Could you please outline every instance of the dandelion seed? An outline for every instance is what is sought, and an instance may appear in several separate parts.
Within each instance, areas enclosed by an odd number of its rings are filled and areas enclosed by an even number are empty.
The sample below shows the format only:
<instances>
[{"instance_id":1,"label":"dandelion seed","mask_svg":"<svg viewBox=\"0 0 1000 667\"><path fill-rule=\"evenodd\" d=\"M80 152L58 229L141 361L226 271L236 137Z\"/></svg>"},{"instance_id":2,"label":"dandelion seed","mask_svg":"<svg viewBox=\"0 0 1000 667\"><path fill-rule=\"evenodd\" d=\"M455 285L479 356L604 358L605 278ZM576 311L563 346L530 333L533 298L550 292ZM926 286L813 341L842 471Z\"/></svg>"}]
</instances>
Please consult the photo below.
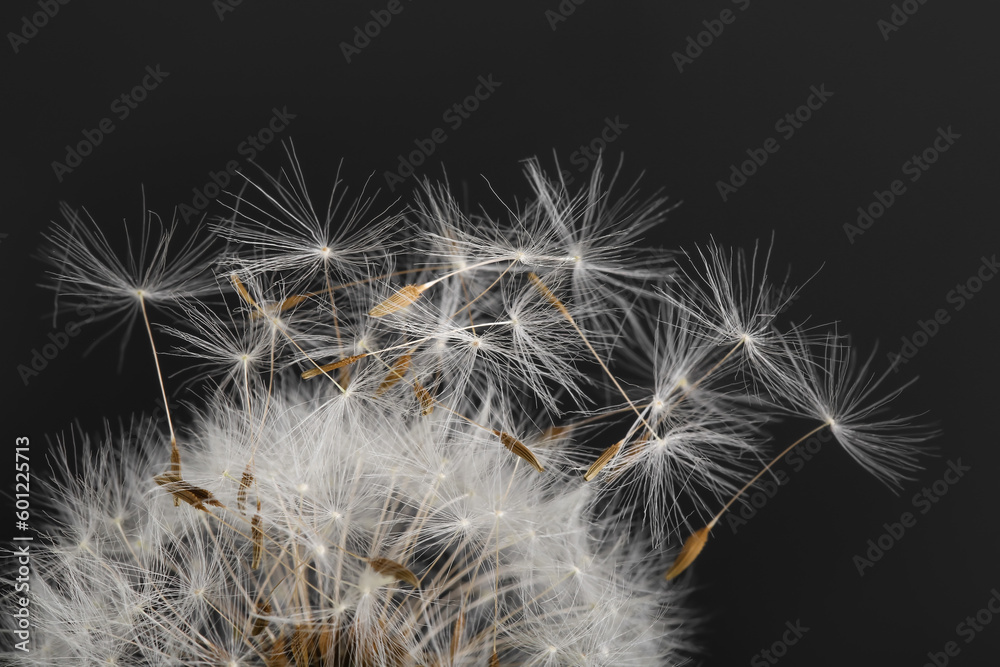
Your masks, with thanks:
<instances>
[{"instance_id":1,"label":"dandelion seed","mask_svg":"<svg viewBox=\"0 0 1000 667\"><path fill-rule=\"evenodd\" d=\"M738 491L732 497L704 528L694 532L689 536L671 568L666 575L667 580L673 579L686 569L698 556L706 543L709 533L723 515L741 495L745 492L776 463L795 447L819 431L830 426L830 422L826 422L808 432L795 441L780 453Z\"/></svg>"}]
</instances>

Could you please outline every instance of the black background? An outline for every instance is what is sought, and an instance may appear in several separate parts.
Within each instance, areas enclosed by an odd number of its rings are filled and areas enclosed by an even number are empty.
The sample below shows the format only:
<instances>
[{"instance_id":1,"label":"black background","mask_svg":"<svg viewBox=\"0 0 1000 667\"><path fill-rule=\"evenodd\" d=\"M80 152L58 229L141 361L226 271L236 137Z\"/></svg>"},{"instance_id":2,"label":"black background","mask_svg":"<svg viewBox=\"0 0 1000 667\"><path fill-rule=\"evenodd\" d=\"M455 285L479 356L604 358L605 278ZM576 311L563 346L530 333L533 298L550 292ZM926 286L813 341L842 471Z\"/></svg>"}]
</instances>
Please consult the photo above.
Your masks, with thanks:
<instances>
[{"instance_id":1,"label":"black background","mask_svg":"<svg viewBox=\"0 0 1000 667\"><path fill-rule=\"evenodd\" d=\"M488 182L505 197L526 197L518 161L537 154L551 167L553 150L580 183L572 153L599 136L609 117L627 125L605 151L611 161L625 154L624 177L684 201L650 242L672 248L715 240L744 248L774 233L774 262L801 282L823 267L794 306L794 317L839 322L865 350L880 341L879 366L941 308L951 317L893 380L921 379L897 403L898 411L925 412L945 432L920 477L896 497L829 445L799 472L782 463L790 481L737 534L720 525L694 570L706 665L748 664L782 635L787 620L810 628L778 665L922 665L949 641L959 642L953 665L994 665L1000 652L1000 617L966 643L955 626L984 607L1000 580L997 520L997 314L1000 280L989 281L959 311L946 295L1000 250L995 185L998 174L996 11L993 3L928 0L886 39L877 23L893 14L891 2L584 2L556 23L559 0L535 3L409 2L348 64L340 46L387 3L242 3L221 15L212 3L69 2L14 53L9 34L1 46L5 85L0 262L4 298L3 447L12 448L15 435L30 435L38 462L47 437L78 423L91 432L103 421L154 409L159 399L150 358L135 335L122 374L116 373L117 342L81 354L106 325L91 324L25 385L18 371L51 333L51 295L37 287L45 267L32 257L61 200L84 207L105 227L139 223L142 201L168 218L232 158L247 166L238 144L267 124L275 107L295 115L279 139L293 139L305 172L316 193L328 186L342 157L343 175L356 192L369 176L386 202L410 192L411 180L388 193L384 174L440 126L448 137L417 171L467 186L473 202L488 198ZM912 497L959 459L971 468L862 578L852 559L913 505ZM724 202L716 184L770 136L781 148ZM59 181L51 166L106 116L116 126L81 164ZM843 229L897 178L907 189L853 244ZM156 65L169 74L126 119L116 117L110 105ZM441 115L490 75L501 84L458 129L450 129ZM914 183L901 167L949 127L961 137ZM726 8L736 19L679 73L674 56ZM788 139L774 123L807 101L812 85L834 94ZM5 3L0 30L19 32L38 4L19 0ZM256 158L272 172L285 163L277 140Z\"/></svg>"}]
</instances>

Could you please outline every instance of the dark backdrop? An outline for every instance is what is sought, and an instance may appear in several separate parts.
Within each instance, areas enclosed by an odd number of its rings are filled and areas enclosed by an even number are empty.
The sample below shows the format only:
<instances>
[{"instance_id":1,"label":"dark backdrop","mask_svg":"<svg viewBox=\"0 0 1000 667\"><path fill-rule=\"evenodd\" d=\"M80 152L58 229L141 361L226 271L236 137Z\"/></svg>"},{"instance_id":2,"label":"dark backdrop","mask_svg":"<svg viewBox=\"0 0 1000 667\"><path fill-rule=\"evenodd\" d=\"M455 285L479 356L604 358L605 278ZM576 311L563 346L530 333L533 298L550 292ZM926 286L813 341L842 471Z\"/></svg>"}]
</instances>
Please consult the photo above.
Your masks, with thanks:
<instances>
[{"instance_id":1,"label":"dark backdrop","mask_svg":"<svg viewBox=\"0 0 1000 667\"><path fill-rule=\"evenodd\" d=\"M143 202L168 217L177 205L196 206L212 174L251 157L272 171L284 163L279 140L294 139L305 173L317 192L330 183L339 160L355 191L370 175L387 201L411 190L385 176L440 127L445 138L416 170L466 185L473 201L488 196L483 174L501 194L525 196L518 161L537 154L552 164L553 151L578 183L589 160L582 148L605 134L607 159L625 155L624 177L683 201L652 241L674 248L708 240L745 247L774 233L774 261L801 281L821 269L795 306L796 316L839 322L865 350L880 342L879 367L908 340L923 343L893 380L921 379L897 404L901 411L926 412L945 432L919 479L894 496L830 446L802 466L780 465L789 481L742 526L720 526L696 569L708 665L770 664L760 652L781 639L788 623L809 629L777 662L792 665L922 665L955 641L951 665L996 665L1000 638L1000 617L982 626L958 625L981 610L998 589L996 375L999 280L977 283L1000 249L995 202L998 171L996 13L993 3L946 0L803 2L780 1L483 3L403 0L386 14L387 2L225 3L54 2L10 0L3 9L4 122L0 254L4 300L4 449L19 435L30 435L39 464L46 436L66 430L75 418L90 432L112 419L157 407L159 396L141 337L135 337L123 372L116 373L117 343L81 354L104 325L90 325L26 384L18 370L49 340L51 296L37 287L44 267L32 258L61 200L86 208L103 224L137 223ZM917 516L914 524L861 576L855 560L907 510ZM958 461L969 469L931 505L913 501ZM286 129L260 151L241 142L267 126L278 112ZM465 119L444 113L480 87L480 76L492 90ZM346 49L374 13L392 19L357 50ZM73 168L66 152L102 127L99 144ZM134 109L116 98L146 82ZM13 454L3 462L4 488L13 487ZM858 227L859 206L873 217Z\"/></svg>"}]
</instances>

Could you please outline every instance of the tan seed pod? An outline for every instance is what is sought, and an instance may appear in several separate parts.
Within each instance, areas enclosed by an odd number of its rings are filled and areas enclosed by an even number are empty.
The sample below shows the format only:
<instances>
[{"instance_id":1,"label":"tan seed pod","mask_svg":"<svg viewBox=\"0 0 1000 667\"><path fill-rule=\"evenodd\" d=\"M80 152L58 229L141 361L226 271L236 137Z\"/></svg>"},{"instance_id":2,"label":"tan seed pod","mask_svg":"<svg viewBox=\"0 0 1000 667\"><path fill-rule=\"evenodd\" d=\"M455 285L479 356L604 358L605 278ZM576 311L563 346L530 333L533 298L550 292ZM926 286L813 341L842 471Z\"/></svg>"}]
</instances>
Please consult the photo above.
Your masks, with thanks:
<instances>
[{"instance_id":1,"label":"tan seed pod","mask_svg":"<svg viewBox=\"0 0 1000 667\"><path fill-rule=\"evenodd\" d=\"M368 352L356 355L353 355L340 360L305 371L301 375L302 379L308 379L322 374L329 371L338 369L356 362L368 356Z\"/></svg>"},{"instance_id":2,"label":"tan seed pod","mask_svg":"<svg viewBox=\"0 0 1000 667\"><path fill-rule=\"evenodd\" d=\"M417 380L414 383L414 391L421 405L421 415L425 416L429 415L434 411L435 405L435 400L429 391Z\"/></svg>"},{"instance_id":3,"label":"tan seed pod","mask_svg":"<svg viewBox=\"0 0 1000 667\"><path fill-rule=\"evenodd\" d=\"M293 658L297 667L308 667L311 653L309 640L310 636L307 626L297 625L293 633L290 642Z\"/></svg>"},{"instance_id":4,"label":"tan seed pod","mask_svg":"<svg viewBox=\"0 0 1000 667\"><path fill-rule=\"evenodd\" d=\"M298 305L308 299L308 295L293 295L283 300L278 306L278 310L282 312Z\"/></svg>"},{"instance_id":5,"label":"tan seed pod","mask_svg":"<svg viewBox=\"0 0 1000 667\"><path fill-rule=\"evenodd\" d=\"M180 453L175 440L171 444L170 472L177 475L179 477L181 473L181 466Z\"/></svg>"},{"instance_id":6,"label":"tan seed pod","mask_svg":"<svg viewBox=\"0 0 1000 667\"><path fill-rule=\"evenodd\" d=\"M260 567L263 551L263 532L261 528L261 517L259 513L254 515L251 522L252 544L253 542L251 568L256 569ZM258 504L258 513L259 511L259 502Z\"/></svg>"},{"instance_id":7,"label":"tan seed pod","mask_svg":"<svg viewBox=\"0 0 1000 667\"><path fill-rule=\"evenodd\" d=\"M625 440L620 440L609 447L600 455L588 469L584 476L585 481L592 481L620 450Z\"/></svg>"},{"instance_id":8,"label":"tan seed pod","mask_svg":"<svg viewBox=\"0 0 1000 667\"><path fill-rule=\"evenodd\" d=\"M529 279L548 301L568 319L572 321L572 317L564 304L538 276L532 271L529 275Z\"/></svg>"},{"instance_id":9,"label":"tan seed pod","mask_svg":"<svg viewBox=\"0 0 1000 667\"><path fill-rule=\"evenodd\" d=\"M174 496L175 506L182 500L200 510L210 513L205 504L225 508L223 504L214 498L213 494L208 490L192 485L173 473L165 473L154 477L154 481Z\"/></svg>"},{"instance_id":10,"label":"tan seed pod","mask_svg":"<svg viewBox=\"0 0 1000 667\"><path fill-rule=\"evenodd\" d=\"M709 524L703 528L691 534L687 539L671 567L665 574L666 580L671 580L678 576L693 563L704 547L713 524Z\"/></svg>"},{"instance_id":11,"label":"tan seed pod","mask_svg":"<svg viewBox=\"0 0 1000 667\"><path fill-rule=\"evenodd\" d=\"M489 662L489 667L499 667L500 664L499 659L499 655L495 650L491 655Z\"/></svg>"},{"instance_id":12,"label":"tan seed pod","mask_svg":"<svg viewBox=\"0 0 1000 667\"><path fill-rule=\"evenodd\" d=\"M461 637L465 627L465 616L464 612L460 612L454 623L450 646L450 657L453 664L461 641Z\"/></svg>"},{"instance_id":13,"label":"tan seed pod","mask_svg":"<svg viewBox=\"0 0 1000 667\"><path fill-rule=\"evenodd\" d=\"M377 557L369 559L369 565L378 573L393 577L397 580L411 584L414 588L419 588L420 583L419 580L413 572L399 563L387 558Z\"/></svg>"},{"instance_id":14,"label":"tan seed pod","mask_svg":"<svg viewBox=\"0 0 1000 667\"><path fill-rule=\"evenodd\" d=\"M181 473L181 468L180 453L176 443L176 441L171 441L170 473L175 476L179 481ZM177 507L180 503L180 499L175 496L174 499L174 506Z\"/></svg>"},{"instance_id":15,"label":"tan seed pod","mask_svg":"<svg viewBox=\"0 0 1000 667\"><path fill-rule=\"evenodd\" d=\"M254 479L253 473L251 471L251 466L248 462L247 466L242 475L237 495L237 507L241 514L245 514L245 509L247 494L250 487L252 486Z\"/></svg>"},{"instance_id":16,"label":"tan seed pod","mask_svg":"<svg viewBox=\"0 0 1000 667\"><path fill-rule=\"evenodd\" d=\"M329 664L338 664L336 661L336 651L337 635L332 625L324 624L314 630L314 638L317 657L324 665Z\"/></svg>"},{"instance_id":17,"label":"tan seed pod","mask_svg":"<svg viewBox=\"0 0 1000 667\"><path fill-rule=\"evenodd\" d=\"M257 601L255 614L257 616L254 621L251 631L251 636L256 636L259 634L265 629L269 622L266 617L270 615L272 611L272 608L269 600Z\"/></svg>"},{"instance_id":18,"label":"tan seed pod","mask_svg":"<svg viewBox=\"0 0 1000 667\"><path fill-rule=\"evenodd\" d=\"M396 312L409 306L417 300L427 287L423 285L410 284L401 288L389 297L378 304L369 311L370 317L382 317Z\"/></svg>"},{"instance_id":19,"label":"tan seed pod","mask_svg":"<svg viewBox=\"0 0 1000 667\"><path fill-rule=\"evenodd\" d=\"M608 475L612 480L622 476L640 460L639 458L649 445L649 433L647 432L641 435L634 441L628 444L621 455L615 462L614 466L609 470Z\"/></svg>"},{"instance_id":20,"label":"tan seed pod","mask_svg":"<svg viewBox=\"0 0 1000 667\"><path fill-rule=\"evenodd\" d=\"M308 299L310 295L293 295L283 300L274 306L269 305L267 308L270 314L283 312L298 305ZM255 320L267 316L264 312L259 310L255 310L250 314L251 319Z\"/></svg>"},{"instance_id":21,"label":"tan seed pod","mask_svg":"<svg viewBox=\"0 0 1000 667\"><path fill-rule=\"evenodd\" d=\"M504 431L494 430L493 433L499 437L503 445L510 451L527 462L539 472L543 472L544 468L540 464L530 449L519 440Z\"/></svg>"},{"instance_id":22,"label":"tan seed pod","mask_svg":"<svg viewBox=\"0 0 1000 667\"><path fill-rule=\"evenodd\" d=\"M559 438L572 432L574 426L571 424L569 425L558 426L554 425L549 427L542 433L541 438L543 440L551 440Z\"/></svg>"},{"instance_id":23,"label":"tan seed pod","mask_svg":"<svg viewBox=\"0 0 1000 667\"><path fill-rule=\"evenodd\" d=\"M376 392L376 396L379 397L404 378L409 368L412 358L412 354L405 354L397 359L391 366L389 371L379 386Z\"/></svg>"},{"instance_id":24,"label":"tan seed pod","mask_svg":"<svg viewBox=\"0 0 1000 667\"><path fill-rule=\"evenodd\" d=\"M287 641L282 637L278 637L274 642L272 646L266 662L267 667L287 667L289 664L286 654L287 650Z\"/></svg>"},{"instance_id":25,"label":"tan seed pod","mask_svg":"<svg viewBox=\"0 0 1000 667\"><path fill-rule=\"evenodd\" d=\"M237 274L234 273L230 275L231 281L239 294L244 301L256 309L260 309L255 300L250 295L247 289Z\"/></svg>"}]
</instances>

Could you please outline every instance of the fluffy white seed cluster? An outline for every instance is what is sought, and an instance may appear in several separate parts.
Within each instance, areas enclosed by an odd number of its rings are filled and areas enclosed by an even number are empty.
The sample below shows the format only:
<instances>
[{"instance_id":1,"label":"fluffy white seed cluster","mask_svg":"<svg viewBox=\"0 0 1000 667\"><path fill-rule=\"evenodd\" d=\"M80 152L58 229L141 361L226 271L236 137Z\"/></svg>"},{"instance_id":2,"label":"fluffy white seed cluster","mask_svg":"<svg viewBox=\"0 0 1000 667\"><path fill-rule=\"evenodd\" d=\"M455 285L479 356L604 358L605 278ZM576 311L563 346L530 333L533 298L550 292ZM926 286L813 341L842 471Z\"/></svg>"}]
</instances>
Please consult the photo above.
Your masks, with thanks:
<instances>
[{"instance_id":1,"label":"fluffy white seed cluster","mask_svg":"<svg viewBox=\"0 0 1000 667\"><path fill-rule=\"evenodd\" d=\"M689 542L670 568L683 537L707 523L777 452L763 429L777 418L801 418L804 430L829 428L847 452L890 486L916 468L915 446L926 434L883 410L894 395L873 395L881 379L851 360L846 339L778 322L794 291L768 280L768 253L731 252L712 244L688 255L642 248L642 235L670 211L664 199L638 200L631 189L616 197L599 167L582 191L573 192L531 160L524 167L533 194L524 204L499 202L503 215L463 210L445 185L426 183L406 210L378 209L370 196L348 198L340 183L317 209L293 157L290 169L247 185L208 239L180 244L150 219L124 256L89 221L66 208L66 221L50 232L60 300L82 300L129 325L143 321L158 366L164 354L188 355L192 371L183 387L161 374L166 414L83 443L57 465L65 475L50 491L53 523L32 584L36 645L31 653L7 656L20 664L425 666L468 665L680 665L692 651L692 613L682 607L685 583L674 578L698 553Z\"/></svg>"}]
</instances>

